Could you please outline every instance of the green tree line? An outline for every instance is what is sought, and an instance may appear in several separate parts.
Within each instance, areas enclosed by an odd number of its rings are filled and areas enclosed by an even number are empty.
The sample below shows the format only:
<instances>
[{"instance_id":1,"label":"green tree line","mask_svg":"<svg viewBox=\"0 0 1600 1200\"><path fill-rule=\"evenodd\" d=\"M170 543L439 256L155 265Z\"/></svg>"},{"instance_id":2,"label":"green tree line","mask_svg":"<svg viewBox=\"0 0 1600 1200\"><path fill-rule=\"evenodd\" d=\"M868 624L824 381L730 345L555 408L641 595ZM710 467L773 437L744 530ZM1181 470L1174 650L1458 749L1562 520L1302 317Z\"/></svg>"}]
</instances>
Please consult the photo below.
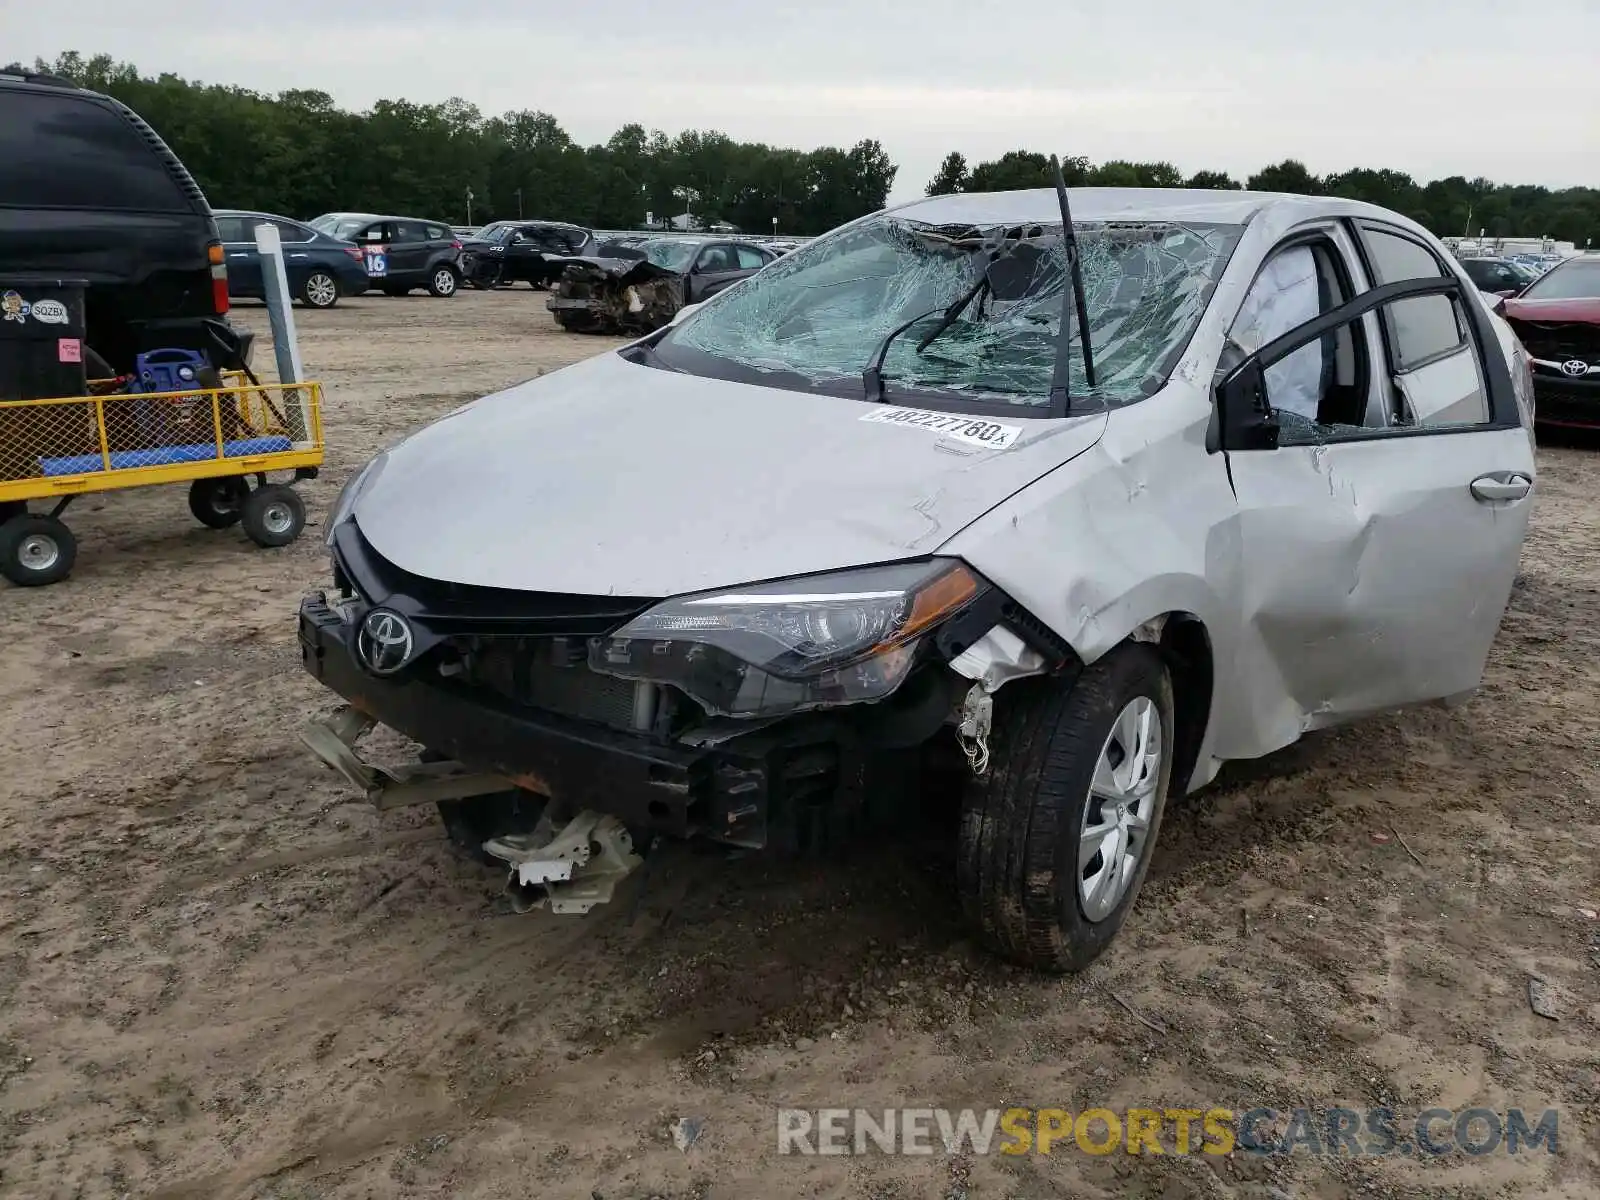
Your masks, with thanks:
<instances>
[{"instance_id":1,"label":"green tree line","mask_svg":"<svg viewBox=\"0 0 1600 1200\"><path fill-rule=\"evenodd\" d=\"M687 131L674 136L629 123L603 144L581 146L548 113L526 110L488 117L460 98L433 105L381 99L364 113L341 109L321 90L290 90L273 95L164 74L154 78L110 57L69 52L33 68L115 96L146 118L177 152L217 207L253 208L305 218L331 210L400 212L457 223L466 221L469 190L473 221L520 217L563 219L602 228L637 227L647 211L661 217L689 211L708 221L725 220L745 230L796 233L819 233L885 204L898 169L875 139L806 151L737 141L718 131ZM1600 190L1584 187L1555 190L1455 176L1422 184L1398 170L1359 168L1318 177L1295 159L1268 166L1242 181L1209 169L1186 175L1169 162L1090 161L1069 155L1062 164L1068 185L1237 188L1333 195L1370 201L1406 214L1441 235L1548 236L1582 245L1600 238ZM929 195L1051 185L1048 157L1020 149L971 167L959 152L950 153L926 188Z\"/></svg>"},{"instance_id":2,"label":"green tree line","mask_svg":"<svg viewBox=\"0 0 1600 1200\"><path fill-rule=\"evenodd\" d=\"M725 220L745 230L797 233L819 233L885 204L897 170L878 142L865 138L849 148L823 147L807 151L736 141L716 131L687 131L674 136L627 124L602 145L579 146L549 113L524 110L488 117L460 98L433 105L381 99L364 113L340 109L324 91L292 90L269 96L249 89L190 81L168 73L154 78L110 57L67 52L52 62L37 60L34 69L113 96L133 108L159 132L197 179L213 206L266 210L305 219L329 211L378 211L464 223L470 190L472 221L525 217L567 220L599 228L636 228L648 212L660 217L690 212L707 221Z\"/></svg>"},{"instance_id":3,"label":"green tree line","mask_svg":"<svg viewBox=\"0 0 1600 1200\"><path fill-rule=\"evenodd\" d=\"M1239 182L1224 172L1205 170L1187 176L1171 163L1115 161L1095 165L1081 157L1064 158L1061 169L1068 186L1169 187L1253 190L1334 196L1370 202L1407 215L1440 236L1543 237L1573 241L1580 249L1592 240L1600 243L1600 190L1583 186L1556 190L1538 186L1507 186L1486 179L1455 176L1422 184L1396 170L1358 168L1318 177L1299 161L1290 159L1267 167ZM1052 186L1054 179L1046 154L1018 150L970 167L960 152L949 153L926 188L928 195Z\"/></svg>"}]
</instances>

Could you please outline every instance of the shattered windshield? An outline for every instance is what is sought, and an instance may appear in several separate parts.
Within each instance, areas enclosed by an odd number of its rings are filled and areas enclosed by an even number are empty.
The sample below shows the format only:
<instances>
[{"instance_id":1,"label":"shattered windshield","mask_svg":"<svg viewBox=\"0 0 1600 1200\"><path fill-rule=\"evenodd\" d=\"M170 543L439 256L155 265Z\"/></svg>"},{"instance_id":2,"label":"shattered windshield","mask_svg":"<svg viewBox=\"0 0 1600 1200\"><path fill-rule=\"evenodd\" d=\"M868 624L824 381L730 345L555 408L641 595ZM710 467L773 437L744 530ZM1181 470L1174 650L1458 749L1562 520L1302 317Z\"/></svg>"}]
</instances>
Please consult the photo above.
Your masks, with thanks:
<instances>
[{"instance_id":1,"label":"shattered windshield","mask_svg":"<svg viewBox=\"0 0 1600 1200\"><path fill-rule=\"evenodd\" d=\"M470 236L475 240L496 244L502 241L511 228L511 224L500 224L496 223L482 228Z\"/></svg>"},{"instance_id":2,"label":"shattered windshield","mask_svg":"<svg viewBox=\"0 0 1600 1200\"><path fill-rule=\"evenodd\" d=\"M641 248L646 259L652 264L663 269L679 273L686 271L697 247L696 243L672 241L651 241L644 244Z\"/></svg>"},{"instance_id":3,"label":"shattered windshield","mask_svg":"<svg viewBox=\"0 0 1600 1200\"><path fill-rule=\"evenodd\" d=\"M1060 223L989 229L934 225L885 214L793 251L675 328L655 349L668 366L699 373L727 374L777 386L859 394L863 371L884 338L899 326L927 313L890 344L882 371L887 393L914 390L1021 406L1047 406L1069 276ZM1167 222L1076 223L1097 381L1095 389L1086 387L1076 319L1073 323L1070 390L1075 403L1088 395L1107 403L1125 403L1156 392L1187 344L1242 228L1234 225L1179 225ZM946 308L977 288L976 296L953 324L923 345L940 326Z\"/></svg>"}]
</instances>

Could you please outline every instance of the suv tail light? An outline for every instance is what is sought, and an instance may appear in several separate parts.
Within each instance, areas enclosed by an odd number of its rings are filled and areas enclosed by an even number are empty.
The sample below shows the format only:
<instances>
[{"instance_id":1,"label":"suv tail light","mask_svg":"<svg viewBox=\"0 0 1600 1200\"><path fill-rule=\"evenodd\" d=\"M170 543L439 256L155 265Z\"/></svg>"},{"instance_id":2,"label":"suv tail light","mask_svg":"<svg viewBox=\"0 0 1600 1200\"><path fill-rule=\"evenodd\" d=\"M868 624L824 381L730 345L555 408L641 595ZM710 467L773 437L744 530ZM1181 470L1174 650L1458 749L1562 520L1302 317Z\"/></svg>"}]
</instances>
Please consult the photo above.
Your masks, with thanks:
<instances>
[{"instance_id":1,"label":"suv tail light","mask_svg":"<svg viewBox=\"0 0 1600 1200\"><path fill-rule=\"evenodd\" d=\"M461 250L463 245L459 239L457 239L452 241L451 245L452 249Z\"/></svg>"},{"instance_id":2,"label":"suv tail light","mask_svg":"<svg viewBox=\"0 0 1600 1200\"><path fill-rule=\"evenodd\" d=\"M229 310L229 292L223 245L218 242L212 242L208 247L208 258L212 283L212 299L214 314L225 315Z\"/></svg>"}]
</instances>

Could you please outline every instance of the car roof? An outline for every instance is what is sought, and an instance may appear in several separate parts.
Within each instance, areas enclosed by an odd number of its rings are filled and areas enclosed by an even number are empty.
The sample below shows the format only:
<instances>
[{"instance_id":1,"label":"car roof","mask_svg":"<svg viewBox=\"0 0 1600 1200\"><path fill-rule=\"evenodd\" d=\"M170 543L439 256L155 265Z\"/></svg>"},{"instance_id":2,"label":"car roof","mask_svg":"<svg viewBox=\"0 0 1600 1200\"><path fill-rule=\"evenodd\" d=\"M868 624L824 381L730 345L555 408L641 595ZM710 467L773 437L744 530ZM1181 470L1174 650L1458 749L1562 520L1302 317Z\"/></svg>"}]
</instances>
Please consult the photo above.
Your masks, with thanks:
<instances>
[{"instance_id":1,"label":"car roof","mask_svg":"<svg viewBox=\"0 0 1600 1200\"><path fill-rule=\"evenodd\" d=\"M1313 213L1392 218L1396 215L1374 205L1333 197L1310 197L1291 194L1216 189L1116 188L1085 187L1068 189L1074 222L1127 221L1167 221L1175 223L1243 224L1270 209L1301 209ZM1053 187L999 192L963 193L918 199L885 210L895 215L932 224L967 223L978 225L1047 224L1060 221L1059 201Z\"/></svg>"},{"instance_id":2,"label":"car roof","mask_svg":"<svg viewBox=\"0 0 1600 1200\"><path fill-rule=\"evenodd\" d=\"M231 208L212 208L213 215L224 216L244 216L259 217L287 222L311 228L308 222L280 214L257 210L243 210Z\"/></svg>"}]
</instances>

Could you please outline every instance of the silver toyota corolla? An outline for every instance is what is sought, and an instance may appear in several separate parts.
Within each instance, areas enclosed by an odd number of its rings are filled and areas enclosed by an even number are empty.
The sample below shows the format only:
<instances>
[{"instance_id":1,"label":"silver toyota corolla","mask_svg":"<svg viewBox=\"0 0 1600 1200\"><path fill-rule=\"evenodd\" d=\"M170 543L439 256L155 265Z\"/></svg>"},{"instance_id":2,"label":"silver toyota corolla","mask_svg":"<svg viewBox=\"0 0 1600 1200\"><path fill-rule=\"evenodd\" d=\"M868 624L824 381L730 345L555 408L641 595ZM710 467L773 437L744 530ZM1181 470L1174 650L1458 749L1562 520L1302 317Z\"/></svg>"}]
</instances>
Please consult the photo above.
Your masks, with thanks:
<instances>
[{"instance_id":1,"label":"silver toyota corolla","mask_svg":"<svg viewBox=\"0 0 1600 1200\"><path fill-rule=\"evenodd\" d=\"M453 837L508 870L515 903L578 913L606 900L656 836L697 836L748 847L796 847L858 827L944 751L964 771L957 882L971 921L997 951L1043 969L1081 969L1114 937L1138 895L1169 795L1205 786L1225 760L1261 757L1322 726L1474 690L1515 577L1534 482L1530 378L1522 349L1436 239L1403 216L1354 201L1238 192L1063 189L928 198L866 217L806 245L643 340L467 405L380 455L346 486L329 526L335 590L306 598L298 619L305 667L349 704L305 731L308 744L383 807L437 801ZM380 722L427 747L419 765L380 769L356 754L357 739Z\"/></svg>"}]
</instances>

